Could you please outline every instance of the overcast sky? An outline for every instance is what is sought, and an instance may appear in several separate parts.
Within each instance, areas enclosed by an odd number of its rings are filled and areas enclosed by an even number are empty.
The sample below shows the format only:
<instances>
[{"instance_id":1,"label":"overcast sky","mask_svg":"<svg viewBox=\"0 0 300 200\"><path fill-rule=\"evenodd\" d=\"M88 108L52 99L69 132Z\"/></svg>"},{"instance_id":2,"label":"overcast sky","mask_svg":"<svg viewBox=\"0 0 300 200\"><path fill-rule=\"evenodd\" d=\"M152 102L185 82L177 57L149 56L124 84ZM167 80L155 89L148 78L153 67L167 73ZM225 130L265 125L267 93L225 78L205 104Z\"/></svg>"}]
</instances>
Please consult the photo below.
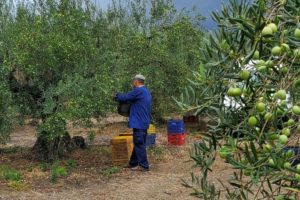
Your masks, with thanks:
<instances>
[{"instance_id":1,"label":"overcast sky","mask_svg":"<svg viewBox=\"0 0 300 200\"><path fill-rule=\"evenodd\" d=\"M204 26L209 29L215 26L210 18L210 13L213 11L220 10L221 6L222 3L226 3L230 0L174 0L175 4L175 5L178 9L187 8L191 8L194 6L196 6L200 13L204 16L208 18L206 22L204 22ZM94 0L100 7L105 9L107 6L111 1L112 0Z\"/></svg>"},{"instance_id":2,"label":"overcast sky","mask_svg":"<svg viewBox=\"0 0 300 200\"><path fill-rule=\"evenodd\" d=\"M206 28L210 29L216 27L212 20L211 21L210 13L213 11L219 11L223 2L225 4L229 2L229 0L173 0L175 4L176 8L180 10L184 8L193 8L195 5L197 9L204 17L208 18L207 19L203 24ZM112 0L90 0L93 2L103 9L106 9L109 4L110 4ZM19 1L21 2L25 0L13 0L15 1ZM28 1L33 1L31 0L30 0ZM248 1L251 2L251 0Z\"/></svg>"}]
</instances>

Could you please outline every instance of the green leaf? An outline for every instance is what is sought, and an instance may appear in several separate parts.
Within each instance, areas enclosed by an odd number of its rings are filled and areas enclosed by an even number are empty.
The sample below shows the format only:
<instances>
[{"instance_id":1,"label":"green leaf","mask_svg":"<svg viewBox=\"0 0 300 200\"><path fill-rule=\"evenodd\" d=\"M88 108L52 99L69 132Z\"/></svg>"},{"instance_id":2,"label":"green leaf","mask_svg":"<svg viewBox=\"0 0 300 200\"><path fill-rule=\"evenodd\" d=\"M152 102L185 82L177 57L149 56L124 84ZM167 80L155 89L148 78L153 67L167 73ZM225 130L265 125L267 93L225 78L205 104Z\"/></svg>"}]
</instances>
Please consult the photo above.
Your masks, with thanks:
<instances>
[{"instance_id":1,"label":"green leaf","mask_svg":"<svg viewBox=\"0 0 300 200\"><path fill-rule=\"evenodd\" d=\"M200 80L204 80L205 78L205 69L204 64L201 63L199 67L199 70Z\"/></svg>"}]
</instances>

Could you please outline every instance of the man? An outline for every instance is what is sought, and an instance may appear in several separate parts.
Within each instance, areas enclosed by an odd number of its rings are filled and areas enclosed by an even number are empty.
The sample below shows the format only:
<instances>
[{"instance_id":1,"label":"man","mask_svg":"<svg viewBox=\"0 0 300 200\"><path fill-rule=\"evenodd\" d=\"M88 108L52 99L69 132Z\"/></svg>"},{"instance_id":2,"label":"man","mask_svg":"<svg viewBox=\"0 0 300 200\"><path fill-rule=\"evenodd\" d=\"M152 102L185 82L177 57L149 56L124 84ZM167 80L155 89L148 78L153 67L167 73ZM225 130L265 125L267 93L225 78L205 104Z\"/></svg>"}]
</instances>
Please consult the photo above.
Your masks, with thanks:
<instances>
[{"instance_id":1,"label":"man","mask_svg":"<svg viewBox=\"0 0 300 200\"><path fill-rule=\"evenodd\" d=\"M130 108L129 121L128 127L133 129L133 138L134 146L132 154L129 163L129 167L134 170L141 168L142 169L148 171L149 169L149 165L147 157L146 146L147 129L148 129L151 119L151 101L152 97L149 91L144 84L145 80L144 76L139 74L134 77L132 82L134 89L128 93L123 94L119 93L115 97L117 101L124 102L130 102L131 106Z\"/></svg>"}]
</instances>

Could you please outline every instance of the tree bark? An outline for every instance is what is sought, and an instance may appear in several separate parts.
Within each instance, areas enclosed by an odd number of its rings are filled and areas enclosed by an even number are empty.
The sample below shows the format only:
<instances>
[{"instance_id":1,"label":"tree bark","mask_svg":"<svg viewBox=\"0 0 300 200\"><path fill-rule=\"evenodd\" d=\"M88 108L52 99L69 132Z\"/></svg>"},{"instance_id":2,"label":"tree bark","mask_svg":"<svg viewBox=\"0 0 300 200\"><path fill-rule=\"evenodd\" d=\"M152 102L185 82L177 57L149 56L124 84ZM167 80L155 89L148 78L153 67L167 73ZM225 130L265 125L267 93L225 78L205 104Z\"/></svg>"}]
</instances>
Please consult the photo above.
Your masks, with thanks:
<instances>
[{"instance_id":1,"label":"tree bark","mask_svg":"<svg viewBox=\"0 0 300 200\"><path fill-rule=\"evenodd\" d=\"M38 136L37 140L33 148L33 154L34 158L39 160L42 161L51 162L62 158L66 156L69 151L70 153L71 147L71 139L70 134L66 132L64 136L59 136L53 139L50 139L45 136L47 134L43 134L40 136Z\"/></svg>"}]
</instances>

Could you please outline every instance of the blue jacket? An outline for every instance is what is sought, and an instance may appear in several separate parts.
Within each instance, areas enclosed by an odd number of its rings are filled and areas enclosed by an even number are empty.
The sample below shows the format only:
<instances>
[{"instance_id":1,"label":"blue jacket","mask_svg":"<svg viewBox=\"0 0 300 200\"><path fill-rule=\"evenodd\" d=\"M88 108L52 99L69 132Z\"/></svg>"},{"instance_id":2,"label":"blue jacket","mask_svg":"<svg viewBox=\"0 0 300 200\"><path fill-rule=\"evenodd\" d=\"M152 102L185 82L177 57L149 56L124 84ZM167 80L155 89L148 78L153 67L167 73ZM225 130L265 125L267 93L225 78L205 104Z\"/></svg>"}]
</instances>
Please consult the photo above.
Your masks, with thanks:
<instances>
[{"instance_id":1,"label":"blue jacket","mask_svg":"<svg viewBox=\"0 0 300 200\"><path fill-rule=\"evenodd\" d=\"M128 101L131 103L129 121L128 127L130 128L141 129L148 129L151 119L151 104L152 98L150 93L148 89L144 86L140 87L137 87L128 93L123 93L125 94L118 93L116 97L117 101L124 102Z\"/></svg>"}]
</instances>

